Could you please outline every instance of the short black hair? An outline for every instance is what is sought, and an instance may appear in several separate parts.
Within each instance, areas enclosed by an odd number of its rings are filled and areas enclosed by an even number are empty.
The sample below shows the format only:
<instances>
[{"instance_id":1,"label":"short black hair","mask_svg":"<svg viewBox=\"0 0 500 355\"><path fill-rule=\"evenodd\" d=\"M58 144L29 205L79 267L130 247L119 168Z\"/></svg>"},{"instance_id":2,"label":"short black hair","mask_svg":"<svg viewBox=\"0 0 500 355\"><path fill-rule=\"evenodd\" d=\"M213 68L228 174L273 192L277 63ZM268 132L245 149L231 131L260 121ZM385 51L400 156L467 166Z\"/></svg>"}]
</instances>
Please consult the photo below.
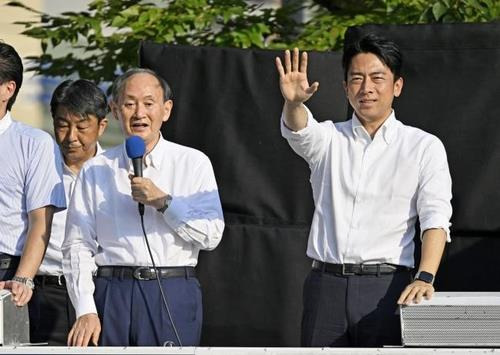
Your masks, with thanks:
<instances>
[{"instance_id":1,"label":"short black hair","mask_svg":"<svg viewBox=\"0 0 500 355\"><path fill-rule=\"evenodd\" d=\"M155 77L158 81L162 89L164 102L172 99L172 91L169 85L166 80L154 71L146 68L133 68L128 70L124 73L115 79L112 86L112 101L116 103L118 102L118 98L122 95L125 84L129 78L137 74L149 74Z\"/></svg>"},{"instance_id":2,"label":"short black hair","mask_svg":"<svg viewBox=\"0 0 500 355\"><path fill-rule=\"evenodd\" d=\"M23 78L23 66L22 61L19 55L14 48L10 45L1 41L0 42L0 84L3 84L9 81L14 81L16 85L14 93L7 103L7 110L11 110L22 84Z\"/></svg>"},{"instance_id":3,"label":"short black hair","mask_svg":"<svg viewBox=\"0 0 500 355\"><path fill-rule=\"evenodd\" d=\"M342 64L344 71L344 80L347 80L347 77L351 62L353 57L361 53L371 53L375 55L390 69L394 76L394 80L400 79L403 59L402 53L396 43L378 35L372 33L364 36L346 46L343 51Z\"/></svg>"},{"instance_id":4,"label":"short black hair","mask_svg":"<svg viewBox=\"0 0 500 355\"><path fill-rule=\"evenodd\" d=\"M82 117L87 117L90 115L96 116L99 121L106 117L109 110L106 96L102 90L94 83L88 80L82 79L77 80L67 80L58 85L58 87L54 90L50 104L52 118L56 119L56 112L59 107L64 107L69 113L78 115Z\"/></svg>"}]
</instances>

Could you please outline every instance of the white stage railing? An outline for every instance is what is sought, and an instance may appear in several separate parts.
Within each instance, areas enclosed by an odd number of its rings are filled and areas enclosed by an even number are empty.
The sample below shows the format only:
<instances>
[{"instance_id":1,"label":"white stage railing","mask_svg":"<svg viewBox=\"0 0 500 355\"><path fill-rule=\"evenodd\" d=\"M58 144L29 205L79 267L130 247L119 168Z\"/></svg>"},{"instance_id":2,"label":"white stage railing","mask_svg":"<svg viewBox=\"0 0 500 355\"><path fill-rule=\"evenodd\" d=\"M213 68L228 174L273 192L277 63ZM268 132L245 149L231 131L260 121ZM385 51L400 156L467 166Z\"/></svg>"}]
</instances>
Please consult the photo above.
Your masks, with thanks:
<instances>
[{"instance_id":1,"label":"white stage railing","mask_svg":"<svg viewBox=\"0 0 500 355\"><path fill-rule=\"evenodd\" d=\"M31 346L17 347L6 346L0 348L0 354L109 354L164 354L187 355L283 355L287 354L294 355L326 355L330 354L361 355L408 355L412 354L425 355L458 355L473 354L471 355L487 354L500 355L500 349L484 348L480 349L474 348L402 348L398 347L376 348L267 348L233 347L186 347L182 348L170 347L88 347L86 348L68 347Z\"/></svg>"}]
</instances>

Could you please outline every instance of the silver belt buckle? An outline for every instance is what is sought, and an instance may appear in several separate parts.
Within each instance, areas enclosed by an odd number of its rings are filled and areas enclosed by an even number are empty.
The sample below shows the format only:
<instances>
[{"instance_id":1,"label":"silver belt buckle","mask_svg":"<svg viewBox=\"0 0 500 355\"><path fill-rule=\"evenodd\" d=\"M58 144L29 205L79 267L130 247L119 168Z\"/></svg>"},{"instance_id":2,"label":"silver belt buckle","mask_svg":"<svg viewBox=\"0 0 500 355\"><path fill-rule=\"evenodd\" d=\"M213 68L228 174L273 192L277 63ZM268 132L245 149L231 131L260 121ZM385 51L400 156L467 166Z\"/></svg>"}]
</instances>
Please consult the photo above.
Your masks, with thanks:
<instances>
[{"instance_id":1,"label":"silver belt buckle","mask_svg":"<svg viewBox=\"0 0 500 355\"><path fill-rule=\"evenodd\" d=\"M149 277L142 277L141 272L144 271L149 271L151 274L151 271L154 275L155 273L154 269L153 272L150 267L138 267L134 269L133 273L133 277L138 280L151 280L151 278Z\"/></svg>"},{"instance_id":2,"label":"silver belt buckle","mask_svg":"<svg viewBox=\"0 0 500 355\"><path fill-rule=\"evenodd\" d=\"M341 263L342 267L341 271L343 276L351 276L356 274L353 272L347 272L346 270L346 266L344 265L347 265L343 263L342 265Z\"/></svg>"},{"instance_id":3,"label":"silver belt buckle","mask_svg":"<svg viewBox=\"0 0 500 355\"><path fill-rule=\"evenodd\" d=\"M57 283L59 286L63 286L62 279L64 276L63 274L59 274L58 276L57 274Z\"/></svg>"}]
</instances>

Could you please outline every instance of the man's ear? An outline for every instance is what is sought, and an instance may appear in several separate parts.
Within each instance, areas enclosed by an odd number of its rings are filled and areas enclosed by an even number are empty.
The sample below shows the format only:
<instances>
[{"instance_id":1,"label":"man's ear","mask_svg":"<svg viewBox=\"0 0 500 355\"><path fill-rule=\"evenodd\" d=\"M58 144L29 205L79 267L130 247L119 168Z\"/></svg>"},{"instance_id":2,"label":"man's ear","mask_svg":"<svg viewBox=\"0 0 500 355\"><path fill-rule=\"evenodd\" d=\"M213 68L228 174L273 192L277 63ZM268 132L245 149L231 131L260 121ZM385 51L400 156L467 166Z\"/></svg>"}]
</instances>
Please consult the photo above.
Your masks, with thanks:
<instances>
[{"instance_id":1,"label":"man's ear","mask_svg":"<svg viewBox=\"0 0 500 355\"><path fill-rule=\"evenodd\" d=\"M12 81L8 81L6 86L7 88L7 90L10 96L9 95L9 100L14 94L17 86L15 82L16 81L10 80Z\"/></svg>"},{"instance_id":2,"label":"man's ear","mask_svg":"<svg viewBox=\"0 0 500 355\"><path fill-rule=\"evenodd\" d=\"M4 83L0 92L0 99L4 102L8 102L10 99L14 94L17 86L16 85L15 81L11 80Z\"/></svg>"},{"instance_id":3,"label":"man's ear","mask_svg":"<svg viewBox=\"0 0 500 355\"><path fill-rule=\"evenodd\" d=\"M116 120L119 120L118 113L118 109L117 104L113 101L111 100L109 103L109 107L111 112L113 116Z\"/></svg>"},{"instance_id":4,"label":"man's ear","mask_svg":"<svg viewBox=\"0 0 500 355\"><path fill-rule=\"evenodd\" d=\"M164 105L165 115L163 119L163 122L167 122L170 117L173 106L173 102L172 100L169 100L165 101L163 105Z\"/></svg>"},{"instance_id":5,"label":"man's ear","mask_svg":"<svg viewBox=\"0 0 500 355\"><path fill-rule=\"evenodd\" d=\"M107 128L108 122L107 118L104 118L99 121L99 126L98 137L99 137L104 133L106 128Z\"/></svg>"},{"instance_id":6,"label":"man's ear","mask_svg":"<svg viewBox=\"0 0 500 355\"><path fill-rule=\"evenodd\" d=\"M404 82L402 77L399 77L394 83L394 95L395 97L399 97L402 91L403 85Z\"/></svg>"}]
</instances>

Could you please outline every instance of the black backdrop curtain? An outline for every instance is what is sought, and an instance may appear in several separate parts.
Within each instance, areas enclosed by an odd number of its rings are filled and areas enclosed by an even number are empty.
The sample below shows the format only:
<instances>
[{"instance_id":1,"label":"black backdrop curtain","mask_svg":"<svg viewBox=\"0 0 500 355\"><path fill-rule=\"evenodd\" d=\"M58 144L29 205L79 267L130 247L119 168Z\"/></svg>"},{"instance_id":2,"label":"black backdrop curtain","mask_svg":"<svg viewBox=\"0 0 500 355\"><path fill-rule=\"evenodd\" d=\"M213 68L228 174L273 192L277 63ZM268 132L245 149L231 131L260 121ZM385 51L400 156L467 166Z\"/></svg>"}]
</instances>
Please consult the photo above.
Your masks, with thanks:
<instances>
[{"instance_id":1,"label":"black backdrop curtain","mask_svg":"<svg viewBox=\"0 0 500 355\"><path fill-rule=\"evenodd\" d=\"M201 252L198 269L204 298L204 322L202 346L298 346L300 342L302 283L310 267L305 251L313 207L307 163L294 154L280 134L279 121L283 101L280 93L274 58L282 52L164 45L144 42L139 51L140 65L156 70L171 84L174 95L174 113L162 130L167 139L202 150L212 161L218 183L227 227L220 246L212 252ZM366 32L377 32L396 41L402 47L405 58L403 95L395 102L397 117L407 124L419 127L439 136L446 146L454 185L452 243L448 246L436 284L438 290L465 290L490 291L500 290L500 276L495 273L497 255L500 250L499 193L496 183L500 181L500 104L500 25L496 24L473 25L364 26L350 29L345 37L347 42ZM341 52L310 52L309 79L320 82L320 89L307 104L319 120L343 121L350 115L342 85Z\"/></svg>"}]
</instances>

